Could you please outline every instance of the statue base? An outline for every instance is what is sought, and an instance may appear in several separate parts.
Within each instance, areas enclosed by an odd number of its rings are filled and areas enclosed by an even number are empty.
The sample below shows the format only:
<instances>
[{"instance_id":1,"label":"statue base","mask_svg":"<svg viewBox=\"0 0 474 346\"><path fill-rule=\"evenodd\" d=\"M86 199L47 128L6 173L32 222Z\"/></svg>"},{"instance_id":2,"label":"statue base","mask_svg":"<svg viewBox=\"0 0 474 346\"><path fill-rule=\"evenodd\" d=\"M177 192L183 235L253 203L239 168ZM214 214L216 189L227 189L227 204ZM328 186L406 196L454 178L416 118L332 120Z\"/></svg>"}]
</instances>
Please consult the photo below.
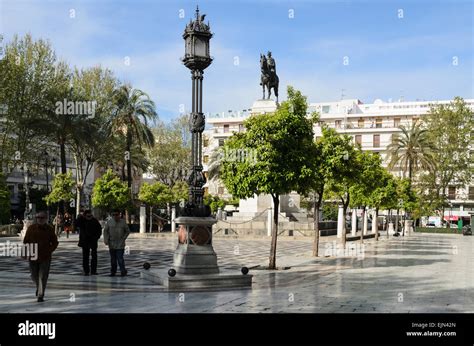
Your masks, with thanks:
<instances>
[{"instance_id":1,"label":"statue base","mask_svg":"<svg viewBox=\"0 0 474 346\"><path fill-rule=\"evenodd\" d=\"M252 106L251 114L258 114L273 113L277 110L278 106L277 102L275 100L269 99L261 99L255 101Z\"/></svg>"},{"instance_id":2,"label":"statue base","mask_svg":"<svg viewBox=\"0 0 474 346\"><path fill-rule=\"evenodd\" d=\"M227 288L231 289L252 287L252 275L248 275L238 274L230 271L220 272L217 262L217 256L212 245L212 225L218 221L212 217L198 217L182 216L175 219L175 222L179 225L178 238L178 246L174 253L173 268L166 269L144 270L141 273L141 277L146 280L165 286L168 290L180 290L213 289ZM177 273L173 276L169 276L168 269L174 269Z\"/></svg>"}]
</instances>

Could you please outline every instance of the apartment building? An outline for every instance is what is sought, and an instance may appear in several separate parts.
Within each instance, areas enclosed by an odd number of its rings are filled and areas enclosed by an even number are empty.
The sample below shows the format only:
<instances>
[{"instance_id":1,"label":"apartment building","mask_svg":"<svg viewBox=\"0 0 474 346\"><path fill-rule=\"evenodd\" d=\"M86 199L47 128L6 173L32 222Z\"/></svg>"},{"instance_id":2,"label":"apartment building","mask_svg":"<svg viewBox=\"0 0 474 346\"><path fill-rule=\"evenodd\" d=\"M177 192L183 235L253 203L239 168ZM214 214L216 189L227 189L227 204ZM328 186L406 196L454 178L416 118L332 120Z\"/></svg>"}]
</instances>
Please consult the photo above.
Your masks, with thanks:
<instances>
[{"instance_id":1,"label":"apartment building","mask_svg":"<svg viewBox=\"0 0 474 346\"><path fill-rule=\"evenodd\" d=\"M308 109L308 114L316 110L320 115L320 123L314 127L315 137L321 136L321 125L324 124L352 137L354 142L360 144L362 150L375 152L380 154L384 165L387 166L387 159L386 150L395 135L401 132L399 127L403 125L408 126L421 120L429 111L432 105L441 104L448 104L452 100L385 102L379 99L370 104L366 104L357 99L348 99L339 101L310 103ZM207 123L213 126L204 132L203 165L206 173L213 152L224 143L225 139L231 136L233 132L245 131L243 123L246 118L252 114L262 112L252 107L253 109L236 112L228 112L208 115ZM447 192L450 202L450 208L445 211L445 217L454 221L459 217L469 217L469 212L474 212L474 179L471 184L461 188L449 187ZM216 194L225 198L230 196L224 187L216 181L210 181L206 186L209 193ZM464 100L474 113L474 99ZM403 174L400 168L395 167L392 173L397 176L402 176ZM465 148L471 151L474 155L474 148Z\"/></svg>"}]
</instances>

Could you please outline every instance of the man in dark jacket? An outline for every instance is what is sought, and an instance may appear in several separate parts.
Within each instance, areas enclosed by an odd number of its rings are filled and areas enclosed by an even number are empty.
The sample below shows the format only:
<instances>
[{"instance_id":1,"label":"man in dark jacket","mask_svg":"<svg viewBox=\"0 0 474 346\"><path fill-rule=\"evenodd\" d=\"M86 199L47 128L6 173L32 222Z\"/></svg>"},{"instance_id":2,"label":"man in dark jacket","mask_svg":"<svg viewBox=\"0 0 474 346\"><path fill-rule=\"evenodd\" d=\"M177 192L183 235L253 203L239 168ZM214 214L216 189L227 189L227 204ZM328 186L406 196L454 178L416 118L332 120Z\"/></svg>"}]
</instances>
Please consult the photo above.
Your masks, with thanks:
<instances>
[{"instance_id":1,"label":"man in dark jacket","mask_svg":"<svg viewBox=\"0 0 474 346\"><path fill-rule=\"evenodd\" d=\"M36 258L30 257L29 262L31 277L36 286L36 294L38 302L43 302L45 290L49 274L52 254L58 246L58 240L53 227L47 224L47 214L44 212L38 212L36 215L36 223L28 227L23 242L32 246L36 246L38 254Z\"/></svg>"},{"instance_id":2,"label":"man in dark jacket","mask_svg":"<svg viewBox=\"0 0 474 346\"><path fill-rule=\"evenodd\" d=\"M84 219L80 223L79 243L78 246L82 247L83 255L83 265L84 275L88 276L90 272L93 275L97 275L97 253L98 241L102 233L102 229L98 220L94 218L90 210L86 210L84 213ZM90 253L92 258L90 268L89 265L89 257Z\"/></svg>"}]
</instances>

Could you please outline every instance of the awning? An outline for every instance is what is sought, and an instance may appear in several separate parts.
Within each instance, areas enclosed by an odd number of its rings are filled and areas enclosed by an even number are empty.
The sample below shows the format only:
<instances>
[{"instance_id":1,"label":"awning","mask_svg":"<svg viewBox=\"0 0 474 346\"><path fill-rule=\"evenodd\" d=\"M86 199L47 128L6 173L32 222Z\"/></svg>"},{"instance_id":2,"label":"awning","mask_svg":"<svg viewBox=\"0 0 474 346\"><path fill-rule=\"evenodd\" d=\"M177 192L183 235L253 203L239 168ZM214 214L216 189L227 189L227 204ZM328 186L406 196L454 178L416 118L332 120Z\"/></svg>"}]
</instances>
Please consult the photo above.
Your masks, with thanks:
<instances>
[{"instance_id":1,"label":"awning","mask_svg":"<svg viewBox=\"0 0 474 346\"><path fill-rule=\"evenodd\" d=\"M457 221L459 217L456 215L451 215L449 216L444 216L444 220L447 221Z\"/></svg>"}]
</instances>

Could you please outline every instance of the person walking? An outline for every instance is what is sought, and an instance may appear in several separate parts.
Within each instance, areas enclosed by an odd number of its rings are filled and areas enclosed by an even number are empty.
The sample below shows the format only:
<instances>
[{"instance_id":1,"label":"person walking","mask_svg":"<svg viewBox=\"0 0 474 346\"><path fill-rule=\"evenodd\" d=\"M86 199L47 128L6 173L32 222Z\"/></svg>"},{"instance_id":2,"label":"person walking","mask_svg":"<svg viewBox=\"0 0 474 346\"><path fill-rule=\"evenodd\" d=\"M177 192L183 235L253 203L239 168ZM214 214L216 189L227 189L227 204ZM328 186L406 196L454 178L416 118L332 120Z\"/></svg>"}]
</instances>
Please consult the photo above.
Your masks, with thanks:
<instances>
[{"instance_id":1,"label":"person walking","mask_svg":"<svg viewBox=\"0 0 474 346\"><path fill-rule=\"evenodd\" d=\"M104 241L105 245L109 247L109 251L111 260L111 272L110 276L115 276L117 271L117 262L121 272L121 276L127 276L127 271L125 267L124 258L125 241L130 233L129 228L125 221L121 217L120 213L117 209L112 212L112 218L106 222L104 229Z\"/></svg>"},{"instance_id":2,"label":"person walking","mask_svg":"<svg viewBox=\"0 0 474 346\"><path fill-rule=\"evenodd\" d=\"M97 255L98 241L102 234L102 228L100 224L97 219L93 217L91 210L86 210L83 214L82 218L78 224L80 229L79 234L79 241L78 246L82 248L83 258L83 272L86 277L89 273L93 275L97 275ZM89 259L91 257L90 267L89 265Z\"/></svg>"},{"instance_id":3,"label":"person walking","mask_svg":"<svg viewBox=\"0 0 474 346\"><path fill-rule=\"evenodd\" d=\"M64 215L64 230L66 233L66 237L69 238L69 233L72 232L72 228L73 222L72 215L68 212L67 211Z\"/></svg>"},{"instance_id":4,"label":"person walking","mask_svg":"<svg viewBox=\"0 0 474 346\"><path fill-rule=\"evenodd\" d=\"M36 294L38 302L43 302L45 291L50 269L52 254L58 246L58 239L52 226L47 223L47 216L46 212L41 211L36 214L36 222L28 227L23 242L25 244L36 247L37 253L35 257L29 257L29 265L32 279L36 286Z\"/></svg>"},{"instance_id":5,"label":"person walking","mask_svg":"<svg viewBox=\"0 0 474 346\"><path fill-rule=\"evenodd\" d=\"M58 213L54 219L53 222L54 227L55 225L55 234L56 234L58 238L60 238L63 231L64 223L63 215L59 213Z\"/></svg>"}]
</instances>

